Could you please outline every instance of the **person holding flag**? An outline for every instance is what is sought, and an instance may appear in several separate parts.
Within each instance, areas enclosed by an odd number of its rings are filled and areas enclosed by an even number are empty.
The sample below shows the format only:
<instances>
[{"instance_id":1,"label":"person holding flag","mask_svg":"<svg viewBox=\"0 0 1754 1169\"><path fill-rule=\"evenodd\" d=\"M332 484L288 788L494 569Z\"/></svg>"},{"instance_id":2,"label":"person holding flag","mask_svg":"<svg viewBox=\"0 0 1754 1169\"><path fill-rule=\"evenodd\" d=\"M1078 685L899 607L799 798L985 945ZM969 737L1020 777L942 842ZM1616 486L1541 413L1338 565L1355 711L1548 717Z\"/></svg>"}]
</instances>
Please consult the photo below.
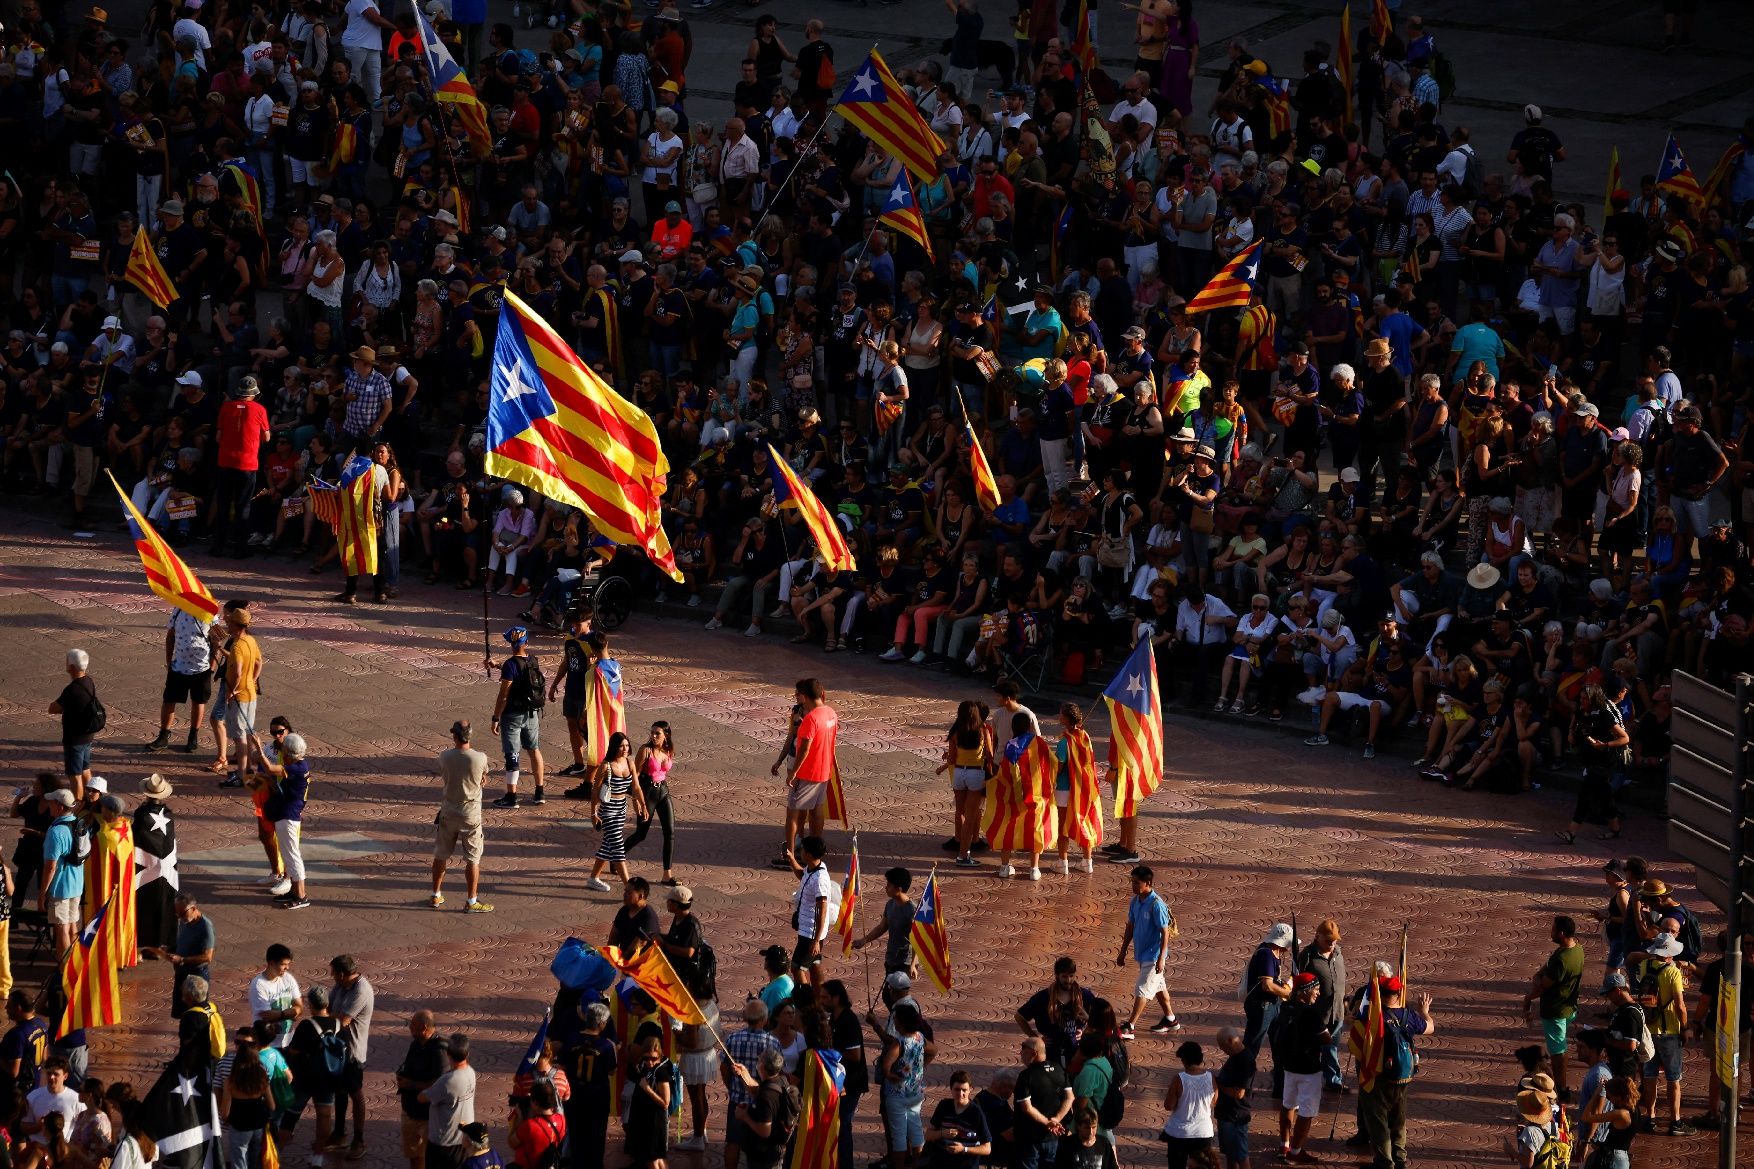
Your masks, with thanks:
<instances>
[{"instance_id":1,"label":"person holding flag","mask_svg":"<svg viewBox=\"0 0 1754 1169\"><path fill-rule=\"evenodd\" d=\"M1402 976L1373 977L1353 1023L1352 1049L1357 1059L1360 1093L1359 1110L1373 1158L1372 1169L1395 1169L1408 1163L1406 1136L1406 1095L1418 1063L1413 1037L1431 1037L1437 1029L1430 993L1420 993L1411 1009L1405 1005L1406 993Z\"/></svg>"},{"instance_id":2,"label":"person holding flag","mask_svg":"<svg viewBox=\"0 0 1754 1169\"><path fill-rule=\"evenodd\" d=\"M1000 770L993 785L987 812L986 834L993 849L999 852L1000 862L996 874L1001 880L1013 876L1012 853L1027 852L1030 859L1028 880L1040 881L1040 857L1056 834L1056 810L1053 791L1057 768L1052 747L1036 729L1033 715L1021 712L1011 716L1012 737L1002 749Z\"/></svg>"},{"instance_id":3,"label":"person holding flag","mask_svg":"<svg viewBox=\"0 0 1754 1169\"><path fill-rule=\"evenodd\" d=\"M1137 810L1140 802L1158 789L1163 776L1163 742L1161 698L1151 639L1143 636L1103 694L1110 716L1111 733L1108 776L1113 792L1119 832L1118 843L1104 848L1113 864L1138 864L1140 857L1137 848Z\"/></svg>"},{"instance_id":4,"label":"person holding flag","mask_svg":"<svg viewBox=\"0 0 1754 1169\"><path fill-rule=\"evenodd\" d=\"M827 847L821 835L811 834L800 842L801 862L787 853L794 874L801 880L795 898L797 939L791 962L794 980L801 981L807 978L819 993L823 983L827 939L841 912L841 891L828 874L825 862Z\"/></svg>"},{"instance_id":5,"label":"person holding flag","mask_svg":"<svg viewBox=\"0 0 1754 1169\"><path fill-rule=\"evenodd\" d=\"M838 716L826 697L826 689L818 678L801 679L795 686L794 698L799 714L786 782L786 808L783 849L775 864L801 874L803 870L794 856L794 841L805 832L819 840L825 823L830 786L839 784L836 756L836 742L839 726Z\"/></svg>"},{"instance_id":6,"label":"person holding flag","mask_svg":"<svg viewBox=\"0 0 1754 1169\"><path fill-rule=\"evenodd\" d=\"M852 948L861 949L881 939L886 939L884 958L884 976L897 971L907 974L910 980L917 977L918 965L912 938L915 912L910 893L912 881L911 873L906 867L896 866L885 871L885 899L880 920L863 935L853 939ZM847 903L843 910L847 919L851 919L851 904Z\"/></svg>"},{"instance_id":7,"label":"person holding flag","mask_svg":"<svg viewBox=\"0 0 1754 1169\"><path fill-rule=\"evenodd\" d=\"M1102 839L1101 799L1092 742L1084 727L1084 714L1076 703L1065 703L1059 708L1063 735L1054 746L1057 763L1055 801L1059 811L1058 849L1061 875L1070 875L1070 847L1076 843L1083 851L1082 870L1087 873L1094 872L1094 851Z\"/></svg>"}]
</instances>

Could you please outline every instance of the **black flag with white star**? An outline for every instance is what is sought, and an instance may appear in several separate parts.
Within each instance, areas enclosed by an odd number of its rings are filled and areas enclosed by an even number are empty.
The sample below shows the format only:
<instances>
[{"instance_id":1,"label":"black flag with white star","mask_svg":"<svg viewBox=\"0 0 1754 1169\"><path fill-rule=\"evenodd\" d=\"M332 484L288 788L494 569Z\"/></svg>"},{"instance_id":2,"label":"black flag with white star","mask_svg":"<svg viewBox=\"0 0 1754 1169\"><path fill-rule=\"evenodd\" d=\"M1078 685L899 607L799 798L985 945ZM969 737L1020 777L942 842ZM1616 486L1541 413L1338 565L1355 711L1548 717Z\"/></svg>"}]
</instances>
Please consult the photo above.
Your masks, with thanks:
<instances>
[{"instance_id":1,"label":"black flag with white star","mask_svg":"<svg viewBox=\"0 0 1754 1169\"><path fill-rule=\"evenodd\" d=\"M205 1075L187 1075L174 1061L169 1063L137 1109L135 1125L155 1142L158 1152L157 1165L164 1169L219 1169L223 1162L220 1144L219 1104Z\"/></svg>"},{"instance_id":2,"label":"black flag with white star","mask_svg":"<svg viewBox=\"0 0 1754 1169\"><path fill-rule=\"evenodd\" d=\"M133 815L133 833L135 842L136 932L139 947L174 946L176 923L173 900L180 887L175 826L169 807L163 801L149 797L144 800Z\"/></svg>"}]
</instances>

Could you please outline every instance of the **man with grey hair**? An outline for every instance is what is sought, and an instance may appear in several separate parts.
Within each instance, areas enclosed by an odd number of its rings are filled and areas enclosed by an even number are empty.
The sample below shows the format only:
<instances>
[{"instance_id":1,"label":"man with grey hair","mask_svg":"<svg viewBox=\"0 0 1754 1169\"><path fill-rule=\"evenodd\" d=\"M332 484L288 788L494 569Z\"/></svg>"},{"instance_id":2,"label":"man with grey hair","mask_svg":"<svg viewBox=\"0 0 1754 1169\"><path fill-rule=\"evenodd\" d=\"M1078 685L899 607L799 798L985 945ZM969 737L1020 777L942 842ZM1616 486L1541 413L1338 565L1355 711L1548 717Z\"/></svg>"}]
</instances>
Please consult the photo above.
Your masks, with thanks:
<instances>
[{"instance_id":1,"label":"man with grey hair","mask_svg":"<svg viewBox=\"0 0 1754 1169\"><path fill-rule=\"evenodd\" d=\"M460 1128L475 1123L476 1072L469 1064L470 1042L466 1034L459 1032L447 1037L445 1052L450 1068L417 1096L417 1100L429 1106L425 1159L426 1169L461 1169L467 1158L467 1151Z\"/></svg>"},{"instance_id":2,"label":"man with grey hair","mask_svg":"<svg viewBox=\"0 0 1754 1169\"><path fill-rule=\"evenodd\" d=\"M306 1016L295 1029L286 1051L287 1062L295 1069L294 1098L283 1114L278 1134L282 1149L287 1147L307 1103L315 1103L315 1112L311 1164L320 1169L329 1139L334 1113L335 1081L326 1074L322 1052L323 1037L339 1032L341 1026L331 1014L329 989L321 985L312 985L305 990Z\"/></svg>"},{"instance_id":3,"label":"man with grey hair","mask_svg":"<svg viewBox=\"0 0 1754 1169\"><path fill-rule=\"evenodd\" d=\"M741 1149L758 1143L744 1118L746 1109L754 1100L753 1084L744 1078L748 1068L761 1068L764 1055L780 1052L777 1040L766 1028L768 1008L760 998L750 998L742 1009L745 1027L724 1037L725 1050L729 1058L720 1063L720 1073L728 1091L726 1134L724 1147L725 1169L737 1169ZM739 1076L736 1069L742 1069L744 1074Z\"/></svg>"},{"instance_id":4,"label":"man with grey hair","mask_svg":"<svg viewBox=\"0 0 1754 1169\"><path fill-rule=\"evenodd\" d=\"M750 1169L777 1169L785 1155L790 1130L795 1127L800 1115L801 1101L798 1090L784 1073L785 1054L776 1048L764 1051L759 1058L755 1075L740 1063L736 1068L739 1082L753 1096L749 1102L737 1105L735 1110L748 1135L746 1150Z\"/></svg>"},{"instance_id":5,"label":"man with grey hair","mask_svg":"<svg viewBox=\"0 0 1754 1169\"><path fill-rule=\"evenodd\" d=\"M576 1009L579 1030L566 1044L563 1062L573 1092L565 1103L568 1156L568 1169L597 1169L605 1163L607 1125L615 1103L611 1097L611 1083L617 1061L616 1044L604 1034L609 1023L610 1013L606 1003L594 1002Z\"/></svg>"},{"instance_id":6,"label":"man with grey hair","mask_svg":"<svg viewBox=\"0 0 1754 1169\"><path fill-rule=\"evenodd\" d=\"M1568 338L1575 332L1580 285L1588 270L1581 262L1581 247L1572 237L1576 225L1572 215L1561 213L1554 216L1552 235L1541 247L1530 269L1538 284L1539 294L1538 316L1541 321L1554 321L1561 335Z\"/></svg>"},{"instance_id":7,"label":"man with grey hair","mask_svg":"<svg viewBox=\"0 0 1754 1169\"><path fill-rule=\"evenodd\" d=\"M91 754L96 735L103 730L107 720L107 713L98 697L94 681L88 676L89 656L85 649L73 648L66 652L65 667L69 680L47 712L61 718L64 774L70 782L76 800L83 800L85 783L91 779Z\"/></svg>"}]
</instances>

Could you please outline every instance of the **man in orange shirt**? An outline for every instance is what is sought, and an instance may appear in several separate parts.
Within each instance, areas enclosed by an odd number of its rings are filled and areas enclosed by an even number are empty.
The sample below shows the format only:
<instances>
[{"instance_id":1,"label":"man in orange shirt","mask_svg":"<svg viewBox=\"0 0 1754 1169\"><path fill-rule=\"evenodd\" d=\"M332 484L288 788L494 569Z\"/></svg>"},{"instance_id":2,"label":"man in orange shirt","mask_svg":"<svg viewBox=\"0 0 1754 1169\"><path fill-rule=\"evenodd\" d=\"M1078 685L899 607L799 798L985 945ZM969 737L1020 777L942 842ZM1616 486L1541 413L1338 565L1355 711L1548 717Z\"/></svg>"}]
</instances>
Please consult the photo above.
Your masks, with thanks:
<instances>
[{"instance_id":1,"label":"man in orange shirt","mask_svg":"<svg viewBox=\"0 0 1754 1169\"><path fill-rule=\"evenodd\" d=\"M683 215L682 205L674 199L665 204L663 216L652 226L651 240L659 248L657 260L661 263L678 263L692 241L693 226Z\"/></svg>"},{"instance_id":2,"label":"man in orange shirt","mask_svg":"<svg viewBox=\"0 0 1754 1169\"><path fill-rule=\"evenodd\" d=\"M835 746L838 729L838 716L826 699L826 692L819 678L805 678L795 686L795 699L802 713L797 728L791 766L788 772L783 867L796 869L800 867L794 857L794 844L802 833L820 837L823 830L828 787L836 769Z\"/></svg>"}]
</instances>

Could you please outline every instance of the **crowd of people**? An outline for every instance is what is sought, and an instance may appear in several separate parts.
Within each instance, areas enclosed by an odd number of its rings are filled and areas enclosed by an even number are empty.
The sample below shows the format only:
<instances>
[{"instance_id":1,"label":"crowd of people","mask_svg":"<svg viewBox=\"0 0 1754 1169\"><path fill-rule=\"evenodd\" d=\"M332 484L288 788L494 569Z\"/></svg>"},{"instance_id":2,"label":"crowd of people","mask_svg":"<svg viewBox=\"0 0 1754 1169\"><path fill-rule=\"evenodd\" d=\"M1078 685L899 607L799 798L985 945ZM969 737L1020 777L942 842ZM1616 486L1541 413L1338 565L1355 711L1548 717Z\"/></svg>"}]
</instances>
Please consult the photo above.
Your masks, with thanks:
<instances>
[{"instance_id":1,"label":"crowd of people","mask_svg":"<svg viewBox=\"0 0 1754 1169\"><path fill-rule=\"evenodd\" d=\"M257 7L165 0L129 41L99 8L49 21L27 0L2 34L0 126L30 145L0 182L1 490L48 495L80 529L104 469L174 544L239 557L287 552L321 574L339 555L309 491L370 458L382 605L398 598L404 549L427 582L524 598L490 724L505 754L504 810L546 798L530 626L571 627L563 671L576 786L602 836L588 887L625 897L608 942L657 939L705 1003L717 998L715 959L672 868L671 734L587 743L579 682L606 651L574 599L591 571L633 576L753 638L781 620L797 645L997 677L1003 722L951 729L959 862L981 846L974 771L1041 730L1014 681L1027 663L1073 687L1151 640L1166 702L1241 718L1308 718L1310 746L1406 738L1426 779L1516 793L1574 754L1585 775L1564 841L1620 834L1619 792L1666 765L1673 670L1723 683L1746 666L1754 599L1748 397L1754 354L1748 218L1754 206L1753 122L1692 193L1648 175L1598 209L1571 201L1562 136L1534 104L1508 143L1479 140L1444 105L1454 70L1418 16L1357 36L1349 79L1327 42L1276 66L1233 41L1211 100L1195 105L1199 35L1190 0L1144 0L1098 48L1133 41L1133 69L1113 74L1086 61L1076 8L1034 2L1009 19L951 0L948 50L898 74L944 149L911 183L918 232L887 216L904 164L833 113L850 60L815 18L796 39L757 15L727 113L689 92L694 33L677 3L554 5L540 47L469 0L385 14L373 0ZM893 1169L931 1147L934 1165L1111 1166L1132 1034L1152 1003L1171 1034L1174 916L1137 866L1120 959L1140 966L1129 1013L1081 989L1072 957L1019 1013L1022 1067L978 1089L960 1072L927 1123L925 1071L936 1050L901 923L913 878L897 868L865 944L887 937L883 1007L864 1016L824 967L839 892L825 872L826 696L799 684L781 857L800 880L797 945L765 956L771 978L719 1052L707 1028L673 1030L641 1000L563 996L504 1143L522 1169L599 1166L612 1114L640 1165L707 1143L708 1084L724 1079L727 1164L777 1165L796 1117L799 1053L834 1047L848 1070L844 1166L860 1095L877 1090ZM1556 954L1530 988L1546 1033L1518 1097L1517 1157L1528 1167L1561 1131L1610 1169L1658 1115L1679 1136L1683 1039L1716 994L1693 917L1632 862L1610 872L1608 1027L1580 1029L1576 1095L1566 1067L1582 965L1575 922L1555 922ZM298 988L285 946L269 948L249 1026L228 1037L208 999L213 927L185 892L139 944L174 967L181 1062L222 1091L232 1169L246 1169L315 1102L314 1158L361 1155L372 989L349 956L334 959L332 987ZM485 473L499 305L509 289L550 322L588 366L652 417L671 469L663 511L683 580L664 583L635 551L606 549L579 512ZM1243 1025L1181 1048L1164 1104L1171 1164L1245 1163L1255 1055L1271 1052L1282 1155L1303 1164L1325 1090L1343 1085L1336 1046L1373 1005L1345 980L1335 922L1302 948L1289 925L1270 930L1243 977ZM172 617L159 733L147 749L166 750L185 702L189 752L205 718L224 785L250 788L270 893L289 910L310 905L299 841L311 762L285 716L256 731L260 655L243 601L214 624ZM59 949L88 919L73 825L126 815L89 764L105 718L81 650L60 698L66 767L14 803L27 828L11 897L36 896ZM25 1163L153 1159L131 1128L133 1090L91 1078L70 1040L45 1053L33 996L15 991L0 1060L12 1060ZM496 1165L494 1133L476 1119L469 1039L419 1012L401 1065L402 1150L416 1169ZM1377 1169L1406 1165L1404 1089L1432 1009L1392 965L1372 967L1394 1059L1358 1104ZM445 760L431 905L461 851L469 912L480 913L484 756L459 719ZM770 445L831 509L859 566L825 570L795 510L775 508ZM486 132L431 79L428 27L466 71ZM626 859L658 822L669 929ZM1230 308L1190 313L1190 301L1239 257L1253 273ZM140 234L175 290L155 305L128 266ZM997 498L983 503L973 446L993 469ZM156 777L140 810L162 815L169 785ZM685 1095L691 1136L666 1144ZM1688 1013L1687 973L1707 1000ZM1126 835L1109 856L1139 864Z\"/></svg>"}]
</instances>

